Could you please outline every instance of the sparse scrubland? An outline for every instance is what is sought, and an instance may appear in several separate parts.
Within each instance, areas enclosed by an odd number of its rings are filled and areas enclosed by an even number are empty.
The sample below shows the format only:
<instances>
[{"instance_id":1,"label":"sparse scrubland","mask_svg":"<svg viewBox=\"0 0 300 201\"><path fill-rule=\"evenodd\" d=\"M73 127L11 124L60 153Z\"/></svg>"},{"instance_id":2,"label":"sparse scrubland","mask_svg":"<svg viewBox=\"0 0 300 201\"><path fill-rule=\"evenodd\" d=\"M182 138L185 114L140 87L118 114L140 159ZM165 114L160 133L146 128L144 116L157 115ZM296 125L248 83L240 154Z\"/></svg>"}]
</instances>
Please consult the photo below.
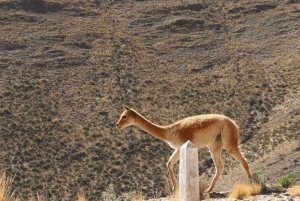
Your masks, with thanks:
<instances>
[{"instance_id":1,"label":"sparse scrubland","mask_svg":"<svg viewBox=\"0 0 300 201\"><path fill-rule=\"evenodd\" d=\"M276 200L276 196L274 197L275 194L270 195L270 192L284 193L282 197L277 195L280 199L297 200L300 198L300 186L294 186L288 189L288 194L286 190L281 189L269 188L266 187L265 183L254 183L252 184L236 183L230 193L220 194L216 197L211 198L210 195L216 196L212 193L203 193L200 189L201 195L201 199L210 200L233 200L237 199L239 200L248 199L260 201L274 199ZM15 191L12 188L13 177L10 177L3 173L0 179L0 201L19 201L20 199L14 196ZM113 186L110 185L106 191L101 196L100 200L107 201L119 201L123 200L138 201L144 201L145 197L140 193L136 193L135 191L119 197L116 196ZM150 201L156 200L157 201L179 201L179 195L177 191L175 194L170 193L170 196L166 198L157 198L149 200ZM77 198L74 199L74 201L86 201L85 197L80 194L78 194ZM46 200L37 193L37 199L31 198L30 201L36 200L38 201L42 201ZM262 193L267 196L260 198L254 196L261 194Z\"/></svg>"},{"instance_id":2,"label":"sparse scrubland","mask_svg":"<svg viewBox=\"0 0 300 201\"><path fill-rule=\"evenodd\" d=\"M192 115L211 113L224 114L235 120L240 129L241 149L248 161L253 172L266 165L269 172L266 182L275 183L280 176L295 172L294 185L299 186L300 178L299 138L300 134L300 56L300 3L296 0L243 0L239 1L153 0L146 1L140 0L89 1L69 0L0 0L0 170L10 176L15 176L11 186L15 198L22 200L38 199L47 200L99 200L111 185L117 197L126 196L135 190L146 198L164 197L170 195L170 182L167 175L166 163L172 151L165 143L134 127L120 131L115 128L123 103L138 110L154 123L165 125ZM224 152L223 155L225 170L222 178L215 191L232 189L235 181L242 178L237 162ZM214 173L214 164L206 148L199 153L199 172L202 180L210 180Z\"/></svg>"}]
</instances>

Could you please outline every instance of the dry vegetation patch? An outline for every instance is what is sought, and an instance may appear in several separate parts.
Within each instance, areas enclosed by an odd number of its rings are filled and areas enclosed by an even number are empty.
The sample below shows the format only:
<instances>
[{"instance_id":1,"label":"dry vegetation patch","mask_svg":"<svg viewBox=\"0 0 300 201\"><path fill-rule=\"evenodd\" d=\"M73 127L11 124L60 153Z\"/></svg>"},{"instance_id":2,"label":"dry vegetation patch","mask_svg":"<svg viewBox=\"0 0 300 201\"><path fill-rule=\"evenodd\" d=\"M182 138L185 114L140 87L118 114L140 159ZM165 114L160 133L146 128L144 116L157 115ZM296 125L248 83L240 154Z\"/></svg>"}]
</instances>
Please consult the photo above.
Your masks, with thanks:
<instances>
[{"instance_id":1,"label":"dry vegetation patch","mask_svg":"<svg viewBox=\"0 0 300 201\"><path fill-rule=\"evenodd\" d=\"M300 186L294 186L289 189L289 190L291 194L296 196L300 196Z\"/></svg>"},{"instance_id":2,"label":"dry vegetation patch","mask_svg":"<svg viewBox=\"0 0 300 201\"><path fill-rule=\"evenodd\" d=\"M284 142L296 141L299 136L299 53L299 3L292 1L267 1L263 0L230 2L206 1L156 1L120 1L20 0L14 1L0 0L0 134L1 169L10 175L17 174L12 185L20 199L29 199L41 194L46 199L76 199L79 192L83 192L86 200L96 200L112 183L118 196L136 189L140 185L142 194L148 197L154 195L167 196L169 192L164 176L166 169L165 164L172 150L164 143L135 128L125 131L115 130L115 124L123 103L140 110L142 114L155 123L165 125L188 116L209 113L222 113L234 119L240 127L242 149L247 159L252 162ZM200 152L199 171L203 177L210 177L214 174L213 163L207 150L203 148ZM225 175L237 165L225 152Z\"/></svg>"},{"instance_id":3,"label":"dry vegetation patch","mask_svg":"<svg viewBox=\"0 0 300 201\"><path fill-rule=\"evenodd\" d=\"M252 184L254 185L248 184L238 183L236 184L235 184L230 194L229 195L230 198L239 199L249 199L251 195L252 196L257 195L260 193L261 189L261 185L259 184Z\"/></svg>"}]
</instances>

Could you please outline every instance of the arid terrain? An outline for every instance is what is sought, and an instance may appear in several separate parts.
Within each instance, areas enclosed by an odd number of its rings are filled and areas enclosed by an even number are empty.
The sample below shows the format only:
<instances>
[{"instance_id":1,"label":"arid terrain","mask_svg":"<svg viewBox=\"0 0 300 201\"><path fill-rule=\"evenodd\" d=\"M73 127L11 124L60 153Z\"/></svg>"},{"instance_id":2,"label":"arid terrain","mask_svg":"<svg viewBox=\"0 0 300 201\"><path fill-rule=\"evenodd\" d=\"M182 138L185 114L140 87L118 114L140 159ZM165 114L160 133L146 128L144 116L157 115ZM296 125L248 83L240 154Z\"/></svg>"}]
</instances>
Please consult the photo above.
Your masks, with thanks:
<instances>
[{"instance_id":1,"label":"arid terrain","mask_svg":"<svg viewBox=\"0 0 300 201\"><path fill-rule=\"evenodd\" d=\"M224 114L235 120L240 129L240 141L241 149L250 164L253 173L263 166L269 167L268 183L276 183L282 175L295 172L295 184L300 184L300 143L300 0L243 0L239 1L153 0L91 0L87 1L71 0L0 0L0 170L8 175L16 175L12 186L16 196L25 201L40 195L46 200L74 200L79 193L89 200L99 200L110 185L114 187L117 197L133 191L140 191L146 198L165 197L170 194L170 182L168 178L166 164L173 150L166 144L136 127L119 130L114 126L123 110L122 103L132 107L156 124L167 125L188 116L211 113ZM236 161L223 150L222 154L225 167L224 174L215 191L229 191L234 186L232 181L243 180L244 175ZM199 171L201 179L210 181L214 173L214 166L208 150L204 148L199 151Z\"/></svg>"}]
</instances>

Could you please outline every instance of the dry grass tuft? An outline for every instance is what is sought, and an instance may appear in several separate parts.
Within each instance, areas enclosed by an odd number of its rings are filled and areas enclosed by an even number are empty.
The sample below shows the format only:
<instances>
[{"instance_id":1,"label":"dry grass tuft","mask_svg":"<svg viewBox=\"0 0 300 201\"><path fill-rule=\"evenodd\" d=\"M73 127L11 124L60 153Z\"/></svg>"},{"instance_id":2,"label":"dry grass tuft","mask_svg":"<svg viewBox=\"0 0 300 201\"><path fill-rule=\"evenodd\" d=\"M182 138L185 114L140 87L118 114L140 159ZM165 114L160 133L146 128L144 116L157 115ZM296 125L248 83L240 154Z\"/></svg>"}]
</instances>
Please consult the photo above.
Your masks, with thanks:
<instances>
[{"instance_id":1,"label":"dry grass tuft","mask_svg":"<svg viewBox=\"0 0 300 201\"><path fill-rule=\"evenodd\" d=\"M144 201L144 199L141 193L139 193L133 197L132 201Z\"/></svg>"},{"instance_id":2,"label":"dry grass tuft","mask_svg":"<svg viewBox=\"0 0 300 201\"><path fill-rule=\"evenodd\" d=\"M260 193L261 189L261 185L257 184L253 185L240 183L236 183L233 188L229 196L232 198L238 199L242 199L249 198L253 195L258 195Z\"/></svg>"},{"instance_id":3,"label":"dry grass tuft","mask_svg":"<svg viewBox=\"0 0 300 201\"><path fill-rule=\"evenodd\" d=\"M5 173L6 172L4 172L1 177L0 180L0 201L7 201L12 200L13 194L14 196L14 191L11 191L10 187L14 179L13 177L7 177Z\"/></svg>"},{"instance_id":4,"label":"dry grass tuft","mask_svg":"<svg viewBox=\"0 0 300 201\"><path fill-rule=\"evenodd\" d=\"M252 190L250 186L249 185L237 183L238 184L235 184L231 193L230 192L230 197L233 198L238 199L242 199L249 198L251 195L251 190Z\"/></svg>"},{"instance_id":5,"label":"dry grass tuft","mask_svg":"<svg viewBox=\"0 0 300 201\"><path fill-rule=\"evenodd\" d=\"M83 196L79 194L78 193L78 197L77 201L85 201L85 200L84 196Z\"/></svg>"},{"instance_id":6,"label":"dry grass tuft","mask_svg":"<svg viewBox=\"0 0 300 201\"><path fill-rule=\"evenodd\" d=\"M15 192L11 190L11 186L14 179L14 177L7 177L5 173L5 171L0 178L0 201L20 201L20 199L18 197L16 198L13 197L14 193ZM38 193L37 195L37 199L32 198L28 200L31 201L35 201L35 200L39 201L43 201L44 199ZM85 201L85 197L79 194L78 197L77 201ZM134 199L134 201L142 201L142 199Z\"/></svg>"},{"instance_id":7,"label":"dry grass tuft","mask_svg":"<svg viewBox=\"0 0 300 201\"><path fill-rule=\"evenodd\" d=\"M54 0L42 1L42 13L23 3L38 0L0 0L0 41L0 106L0 123L2 144L1 167L9 175L18 173L18 195L21 200L27 200L32 194L35 200L54 197L60 200L67 196L72 200L78 200L78 189L84 189L85 200L93 200L100 195L112 198L125 197L132 200L132 191L136 184L143 182L144 196L173 195L168 189L170 184L169 177L165 164L169 158L170 148L160 141L134 127L121 131L113 127L120 113L122 103L126 103L140 112L155 123L165 125L185 117L210 113L220 113L236 119L242 133L241 140L246 159L254 162L288 140L297 141L299 126L298 110L300 51L295 41L299 41L297 21L299 13L295 8L295 4L288 4L284 1L276 1L276 8L270 7L261 0L225 1L169 0L141 1L88 1ZM214 168L211 164L211 157L207 149L201 149L200 172L206 177L213 176ZM225 152L224 162L227 173L240 165ZM22 148L21 160L16 160L19 151L20 144ZM113 194L108 190L111 183L115 188ZM272 180L283 173L269 175ZM45 196L44 185L51 189ZM37 171L28 171L32 164ZM65 188L76 184L77 188ZM166 174L167 182L161 181ZM176 163L175 172L179 169Z\"/></svg>"},{"instance_id":8,"label":"dry grass tuft","mask_svg":"<svg viewBox=\"0 0 300 201\"><path fill-rule=\"evenodd\" d=\"M205 197L205 200L209 201L210 199L210 195L208 193Z\"/></svg>"},{"instance_id":9,"label":"dry grass tuft","mask_svg":"<svg viewBox=\"0 0 300 201\"><path fill-rule=\"evenodd\" d=\"M294 186L290 188L289 187L289 191L292 195L296 196L300 196L300 186Z\"/></svg>"},{"instance_id":10,"label":"dry grass tuft","mask_svg":"<svg viewBox=\"0 0 300 201\"><path fill-rule=\"evenodd\" d=\"M177 190L175 196L170 196L170 197L169 201L179 201L180 200L179 197L179 190Z\"/></svg>"},{"instance_id":11,"label":"dry grass tuft","mask_svg":"<svg viewBox=\"0 0 300 201\"><path fill-rule=\"evenodd\" d=\"M253 184L252 186L252 190L251 195L255 196L253 195L259 195L261 191L261 187L262 188L260 184Z\"/></svg>"}]
</instances>

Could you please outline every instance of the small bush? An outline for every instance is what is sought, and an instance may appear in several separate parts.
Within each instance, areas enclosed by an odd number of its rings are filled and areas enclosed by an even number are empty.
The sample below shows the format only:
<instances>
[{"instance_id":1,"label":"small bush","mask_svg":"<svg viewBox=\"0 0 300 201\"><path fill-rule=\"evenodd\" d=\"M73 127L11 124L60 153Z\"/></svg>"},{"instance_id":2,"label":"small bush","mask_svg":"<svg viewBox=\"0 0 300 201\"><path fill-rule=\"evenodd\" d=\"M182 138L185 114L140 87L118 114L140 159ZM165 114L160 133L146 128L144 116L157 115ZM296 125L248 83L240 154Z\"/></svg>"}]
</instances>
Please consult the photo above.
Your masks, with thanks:
<instances>
[{"instance_id":1,"label":"small bush","mask_svg":"<svg viewBox=\"0 0 300 201\"><path fill-rule=\"evenodd\" d=\"M108 189L106 189L106 191L102 193L102 199L105 201L111 201L116 200L117 196L116 198L115 191L113 185L109 185Z\"/></svg>"},{"instance_id":2,"label":"small bush","mask_svg":"<svg viewBox=\"0 0 300 201\"><path fill-rule=\"evenodd\" d=\"M0 112L0 116L3 116L12 114L9 109L6 108L1 111Z\"/></svg>"},{"instance_id":3,"label":"small bush","mask_svg":"<svg viewBox=\"0 0 300 201\"><path fill-rule=\"evenodd\" d=\"M144 199L141 193L136 193L136 191L131 191L122 195L123 196L117 197L116 195L116 191L115 193L114 187L111 183L104 193L102 193L102 200L107 201L116 201L125 200L140 201L144 200Z\"/></svg>"},{"instance_id":4,"label":"small bush","mask_svg":"<svg viewBox=\"0 0 300 201\"><path fill-rule=\"evenodd\" d=\"M291 173L287 176L283 176L280 178L279 185L284 188L286 188L290 187L293 183L295 177L295 173Z\"/></svg>"},{"instance_id":5,"label":"small bush","mask_svg":"<svg viewBox=\"0 0 300 201\"><path fill-rule=\"evenodd\" d=\"M267 167L265 166L261 168L257 171L259 172L254 173L253 176L253 183L256 184L265 185L266 179L266 175Z\"/></svg>"},{"instance_id":6,"label":"small bush","mask_svg":"<svg viewBox=\"0 0 300 201\"><path fill-rule=\"evenodd\" d=\"M74 152L76 153L72 153L70 156L70 159L73 160L80 160L85 157L86 157L87 154L84 152Z\"/></svg>"}]
</instances>

